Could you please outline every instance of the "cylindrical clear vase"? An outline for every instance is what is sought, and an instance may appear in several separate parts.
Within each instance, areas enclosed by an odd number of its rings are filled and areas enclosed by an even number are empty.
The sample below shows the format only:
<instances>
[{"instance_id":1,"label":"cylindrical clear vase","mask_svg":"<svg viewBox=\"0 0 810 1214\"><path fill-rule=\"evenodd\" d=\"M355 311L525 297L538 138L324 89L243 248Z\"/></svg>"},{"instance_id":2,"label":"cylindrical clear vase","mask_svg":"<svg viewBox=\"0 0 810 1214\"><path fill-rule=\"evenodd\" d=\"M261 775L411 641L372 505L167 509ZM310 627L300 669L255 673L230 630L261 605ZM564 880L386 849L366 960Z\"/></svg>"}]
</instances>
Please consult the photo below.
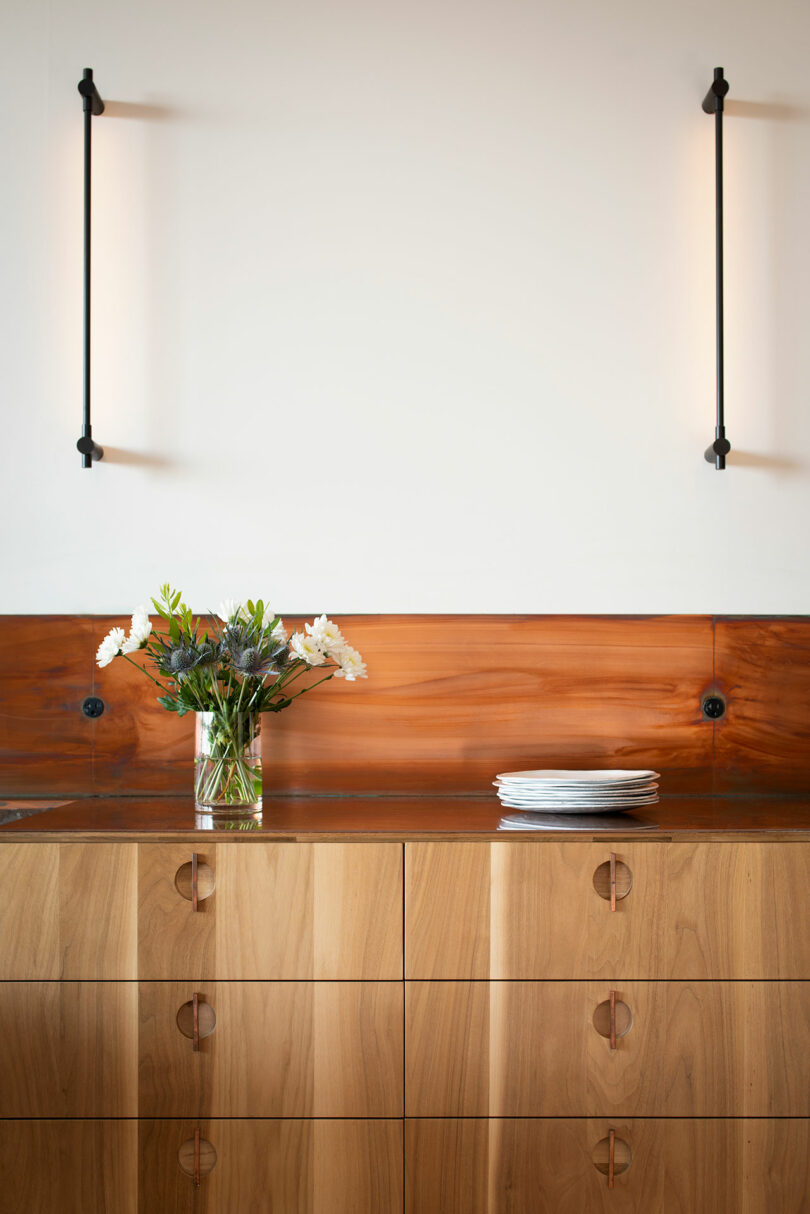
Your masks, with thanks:
<instances>
[{"instance_id":1,"label":"cylindrical clear vase","mask_svg":"<svg viewBox=\"0 0 810 1214\"><path fill-rule=\"evenodd\" d=\"M262 807L261 714L220 711L196 713L195 778L195 804L210 813L223 812L231 814L241 811L252 813Z\"/></svg>"}]
</instances>

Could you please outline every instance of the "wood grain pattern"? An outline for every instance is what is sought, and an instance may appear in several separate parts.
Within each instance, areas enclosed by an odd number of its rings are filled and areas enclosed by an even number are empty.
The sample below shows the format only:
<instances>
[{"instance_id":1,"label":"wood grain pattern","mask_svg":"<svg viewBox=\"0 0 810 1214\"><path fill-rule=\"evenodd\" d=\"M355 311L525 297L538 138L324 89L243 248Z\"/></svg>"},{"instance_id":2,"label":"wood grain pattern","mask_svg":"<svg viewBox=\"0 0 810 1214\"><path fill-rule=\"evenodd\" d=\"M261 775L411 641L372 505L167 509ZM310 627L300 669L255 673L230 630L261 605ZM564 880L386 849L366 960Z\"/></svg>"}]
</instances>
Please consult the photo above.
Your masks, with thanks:
<instances>
[{"instance_id":1,"label":"wood grain pattern","mask_svg":"<svg viewBox=\"0 0 810 1214\"><path fill-rule=\"evenodd\" d=\"M715 626L717 684L728 699L728 712L716 725L716 771L714 785L716 791L740 793L759 786L778 792L807 789L810 758L810 625L805 617L798 619L719 619Z\"/></svg>"},{"instance_id":2,"label":"wood grain pattern","mask_svg":"<svg viewBox=\"0 0 810 1214\"><path fill-rule=\"evenodd\" d=\"M0 906L0 979L132 979L136 977L136 846L129 844L45 844L15 843L0 850L0 888L4 890Z\"/></svg>"},{"instance_id":3,"label":"wood grain pattern","mask_svg":"<svg viewBox=\"0 0 810 1214\"><path fill-rule=\"evenodd\" d=\"M402 847L394 843L364 843L283 844L268 842L261 849L221 843L201 847L197 854L213 872L216 887L194 913L191 902L178 892L175 874L190 859L192 849L179 845L148 844L139 846L139 975L145 979L211 978L228 979L397 979L402 977Z\"/></svg>"},{"instance_id":4,"label":"wood grain pattern","mask_svg":"<svg viewBox=\"0 0 810 1214\"><path fill-rule=\"evenodd\" d=\"M412 1120L406 1122L406 1214L631 1214L795 1214L810 1207L810 1123L806 1120L600 1120L473 1120ZM631 1162L626 1171L616 1177L612 1191L592 1163L593 1148L611 1129L631 1147Z\"/></svg>"},{"instance_id":5,"label":"wood grain pattern","mask_svg":"<svg viewBox=\"0 0 810 1214\"><path fill-rule=\"evenodd\" d=\"M528 847L522 842L406 843L406 911L407 977L421 979L677 979L806 978L810 973L810 940L795 927L810 916L810 845L744 842L610 843L547 841L543 846ZM632 888L614 909L594 888L594 873L614 852L632 873Z\"/></svg>"},{"instance_id":6,"label":"wood grain pattern","mask_svg":"<svg viewBox=\"0 0 810 1214\"><path fill-rule=\"evenodd\" d=\"M4 982L0 983L0 1118L104 1117L137 1116L138 1019L136 983L112 982Z\"/></svg>"},{"instance_id":7,"label":"wood grain pattern","mask_svg":"<svg viewBox=\"0 0 810 1214\"><path fill-rule=\"evenodd\" d=\"M507 767L600 765L642 766L664 763L677 787L708 788L712 730L701 720L700 693L711 674L712 629L710 617L603 617L358 616L340 618L346 633L366 657L372 677L352 687L327 684L272 721L263 735L267 786L288 789L443 787L486 791L494 771ZM187 721L168 720L154 705L150 686L122 663L98 671L99 692L110 706L96 729L96 791L163 789L185 791L190 781L191 732ZM96 618L97 640L118 620Z\"/></svg>"},{"instance_id":8,"label":"wood grain pattern","mask_svg":"<svg viewBox=\"0 0 810 1214\"><path fill-rule=\"evenodd\" d=\"M0 1127L0 1214L137 1214L138 1177L137 1126L133 1121L100 1120L88 1121L51 1120L4 1121Z\"/></svg>"},{"instance_id":9,"label":"wood grain pattern","mask_svg":"<svg viewBox=\"0 0 810 1214\"><path fill-rule=\"evenodd\" d=\"M529 766L653 766L664 772L672 791L806 791L810 785L807 709L810 702L810 620L766 617L740 620L705 616L607 617L581 616L354 616L341 619L347 633L367 658L371 678L353 687L328 684L272 720L264 735L267 789L279 791L487 791L493 771ZM6 795L73 793L191 793L192 720L174 718L156 706L152 685L121 661L99 671L93 661L96 645L113 624L129 624L125 618L64 616L0 618L0 763ZM715 686L729 695L729 712L718 725L703 721L699 707L703 693ZM83 698L94 691L105 700L106 712L91 722L79 712Z\"/></svg>"},{"instance_id":10,"label":"wood grain pattern","mask_svg":"<svg viewBox=\"0 0 810 1214\"><path fill-rule=\"evenodd\" d=\"M93 623L88 616L0 616L0 787L4 796L92 792L93 759L92 754L93 723L81 713L81 703L93 690Z\"/></svg>"},{"instance_id":11,"label":"wood grain pattern","mask_svg":"<svg viewBox=\"0 0 810 1214\"><path fill-rule=\"evenodd\" d=\"M67 839L86 842L183 842L188 856L194 845L201 853L218 838L236 846L262 846L267 842L483 841L513 841L540 846L572 838L569 830L528 832L506 837L498 829L503 813L496 796L421 794L381 796L353 795L314 796L303 794L266 798L261 822L254 829L219 833L197 827L191 797L87 797L60 808L0 826L0 847L11 842L52 842ZM700 841L810 841L810 792L801 797L665 795L659 803L623 816L605 835L594 832L581 837L599 841L638 841L637 821L645 822L644 840L663 842L673 839Z\"/></svg>"},{"instance_id":12,"label":"wood grain pattern","mask_svg":"<svg viewBox=\"0 0 810 1214\"><path fill-rule=\"evenodd\" d=\"M140 984L140 1036L139 1107L141 1116L302 1117L394 1117L402 1115L403 1028L401 983L210 982L197 984L160 982ZM216 1029L201 1041L199 1052L193 1053L191 1043L176 1027L176 1011L191 998L194 989L216 1012Z\"/></svg>"},{"instance_id":13,"label":"wood grain pattern","mask_svg":"<svg viewBox=\"0 0 810 1214\"><path fill-rule=\"evenodd\" d=\"M400 1121L325 1120L317 1121L252 1119L248 1121L207 1120L145 1121L140 1123L140 1214L224 1214L255 1214L259 1211L278 1211L291 1214L357 1214L370 1210L377 1214L399 1214L402 1209L402 1125ZM176 1164L179 1145L190 1138L197 1127L216 1150L216 1164L194 1195L192 1183Z\"/></svg>"},{"instance_id":14,"label":"wood grain pattern","mask_svg":"<svg viewBox=\"0 0 810 1214\"><path fill-rule=\"evenodd\" d=\"M806 1116L810 1115L810 982L622 983L616 994L632 1011L632 1026L614 1050L593 1026L594 1009L609 996L607 984L568 982L428 983L406 983L406 1113L419 1117L500 1116Z\"/></svg>"}]
</instances>

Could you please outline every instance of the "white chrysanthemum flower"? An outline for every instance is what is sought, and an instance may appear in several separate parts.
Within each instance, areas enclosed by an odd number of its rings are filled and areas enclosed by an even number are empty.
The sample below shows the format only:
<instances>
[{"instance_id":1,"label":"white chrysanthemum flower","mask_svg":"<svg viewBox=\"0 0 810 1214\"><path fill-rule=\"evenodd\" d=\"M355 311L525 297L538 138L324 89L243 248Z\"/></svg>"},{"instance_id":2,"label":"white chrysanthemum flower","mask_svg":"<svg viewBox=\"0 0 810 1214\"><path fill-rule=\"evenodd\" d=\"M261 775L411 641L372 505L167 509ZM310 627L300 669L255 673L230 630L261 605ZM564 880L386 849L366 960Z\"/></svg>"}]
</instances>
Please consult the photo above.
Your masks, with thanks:
<instances>
[{"instance_id":1,"label":"white chrysanthemum flower","mask_svg":"<svg viewBox=\"0 0 810 1214\"><path fill-rule=\"evenodd\" d=\"M286 644L288 637L288 632L280 618L279 621L273 629L270 635L272 640L280 644Z\"/></svg>"},{"instance_id":2,"label":"white chrysanthemum flower","mask_svg":"<svg viewBox=\"0 0 810 1214\"><path fill-rule=\"evenodd\" d=\"M98 666L102 668L110 664L114 658L122 652L126 635L123 628L114 627L107 635L98 647L96 658Z\"/></svg>"},{"instance_id":3,"label":"white chrysanthemum flower","mask_svg":"<svg viewBox=\"0 0 810 1214\"><path fill-rule=\"evenodd\" d=\"M297 657L312 666L319 666L324 664L325 658L324 652L312 636L295 632L290 639L290 649Z\"/></svg>"},{"instance_id":4,"label":"white chrysanthemum flower","mask_svg":"<svg viewBox=\"0 0 810 1214\"><path fill-rule=\"evenodd\" d=\"M349 645L345 645L335 656L340 668L335 673L335 677L345 677L347 681L353 681L358 678L367 678L366 665L359 652Z\"/></svg>"},{"instance_id":5,"label":"white chrysanthemum flower","mask_svg":"<svg viewBox=\"0 0 810 1214\"><path fill-rule=\"evenodd\" d=\"M138 606L133 614L131 627L129 635L123 645L122 652L126 654L137 651L145 646L152 630L146 606Z\"/></svg>"},{"instance_id":6,"label":"white chrysanthemum flower","mask_svg":"<svg viewBox=\"0 0 810 1214\"><path fill-rule=\"evenodd\" d=\"M326 653L331 656L336 656L346 643L339 627L324 614L314 620L312 625L305 624L305 630L320 647Z\"/></svg>"},{"instance_id":7,"label":"white chrysanthemum flower","mask_svg":"<svg viewBox=\"0 0 810 1214\"><path fill-rule=\"evenodd\" d=\"M269 607L264 607L261 624L263 629L267 628L273 621L276 617L276 612Z\"/></svg>"},{"instance_id":8,"label":"white chrysanthemum flower","mask_svg":"<svg viewBox=\"0 0 810 1214\"><path fill-rule=\"evenodd\" d=\"M221 602L218 611L218 616L221 621L226 624L239 617L244 610L243 606L234 599L226 599Z\"/></svg>"}]
</instances>

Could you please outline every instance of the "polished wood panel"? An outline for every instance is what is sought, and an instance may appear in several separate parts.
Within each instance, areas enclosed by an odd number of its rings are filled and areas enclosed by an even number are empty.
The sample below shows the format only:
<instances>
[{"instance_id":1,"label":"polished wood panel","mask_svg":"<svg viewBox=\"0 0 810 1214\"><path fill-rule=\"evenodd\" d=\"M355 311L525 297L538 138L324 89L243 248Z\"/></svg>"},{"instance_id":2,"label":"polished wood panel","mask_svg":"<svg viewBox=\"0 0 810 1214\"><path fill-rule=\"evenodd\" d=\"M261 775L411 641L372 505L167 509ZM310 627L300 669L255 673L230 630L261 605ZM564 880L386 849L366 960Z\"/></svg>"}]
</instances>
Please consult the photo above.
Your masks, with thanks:
<instances>
[{"instance_id":1,"label":"polished wood panel","mask_svg":"<svg viewBox=\"0 0 810 1214\"><path fill-rule=\"evenodd\" d=\"M700 714L700 694L712 670L712 629L710 617L603 617L341 616L343 629L367 660L370 678L350 687L331 682L272 720L263 735L268 789L435 788L487 791L494 771L518 766L665 765L675 786L709 790L713 731ZM99 692L110 705L97 727L95 791L169 789L183 792L190 784L191 725L157 711L149 684L123 663L114 663L98 673ZM98 639L118 620L95 618Z\"/></svg>"},{"instance_id":2,"label":"polished wood panel","mask_svg":"<svg viewBox=\"0 0 810 1214\"><path fill-rule=\"evenodd\" d=\"M0 826L0 847L7 841L52 841L64 838L87 841L160 841L192 843L201 851L218 838L243 847L273 841L361 842L403 840L489 840L529 842L543 846L553 840L572 839L570 829L527 831L506 835L498 830L502 811L494 793L487 795L330 796L291 795L265 798L262 820L245 829L220 833L197 826L191 797L87 797L60 808ZM662 796L660 803L612 818L605 832L591 830L577 835L578 839L667 841L671 838L720 841L739 840L810 841L810 792L803 797L729 796ZM649 826L640 837L638 822Z\"/></svg>"},{"instance_id":3,"label":"polished wood panel","mask_svg":"<svg viewBox=\"0 0 810 1214\"><path fill-rule=\"evenodd\" d=\"M632 1024L613 1049L594 1025L594 1013L609 997L609 984L568 982L406 983L406 1111L408 1116L734 1116L810 1116L810 982L622 983L616 990L618 1000L629 1008Z\"/></svg>"},{"instance_id":4,"label":"polished wood panel","mask_svg":"<svg viewBox=\"0 0 810 1214\"><path fill-rule=\"evenodd\" d=\"M0 616L0 787L4 796L20 794L31 796L91 792L93 784L92 744L94 723L80 712L83 700L93 692L93 623L88 616L16 616Z\"/></svg>"},{"instance_id":5,"label":"polished wood panel","mask_svg":"<svg viewBox=\"0 0 810 1214\"><path fill-rule=\"evenodd\" d=\"M584 1214L798 1214L810 1206L810 1120L579 1120L411 1120L406 1122L406 1214ZM611 1132L629 1147L629 1165L614 1175L614 1188L608 1188L608 1177L594 1165L595 1148Z\"/></svg>"},{"instance_id":6,"label":"polished wood panel","mask_svg":"<svg viewBox=\"0 0 810 1214\"><path fill-rule=\"evenodd\" d=\"M63 1120L3 1121L0 1128L0 1214L136 1214L138 1187L138 1126L134 1121L109 1120L77 1121Z\"/></svg>"},{"instance_id":7,"label":"polished wood panel","mask_svg":"<svg viewBox=\"0 0 810 1214\"><path fill-rule=\"evenodd\" d=\"M716 726L716 767L714 785L717 792L747 792L754 788L766 788L773 792L791 792L807 790L810 755L810 623L806 617L790 619L718 619L715 627L717 685L728 699L728 711Z\"/></svg>"},{"instance_id":8,"label":"polished wood panel","mask_svg":"<svg viewBox=\"0 0 810 1214\"><path fill-rule=\"evenodd\" d=\"M1 1118L106 1117L137 1116L138 1018L136 983L80 982L0 982L0 1114Z\"/></svg>"},{"instance_id":9,"label":"polished wood panel","mask_svg":"<svg viewBox=\"0 0 810 1214\"><path fill-rule=\"evenodd\" d=\"M403 1023L401 983L262 982L182 983L140 983L140 1038L139 1105L141 1116L394 1117L402 1115ZM200 1040L198 1052L176 1024L177 1011L196 994L215 1011L215 1031Z\"/></svg>"},{"instance_id":10,"label":"polished wood panel","mask_svg":"<svg viewBox=\"0 0 810 1214\"><path fill-rule=\"evenodd\" d=\"M569 978L640 979L806 978L810 973L810 935L796 932L796 922L810 918L810 843L636 843L552 842L529 848L522 842L418 842L406 844L406 907L407 977L423 979L565 979ZM631 882L628 894L617 897L615 907L595 889L596 871L608 867L612 854Z\"/></svg>"},{"instance_id":11,"label":"polished wood panel","mask_svg":"<svg viewBox=\"0 0 810 1214\"><path fill-rule=\"evenodd\" d=\"M530 766L656 766L673 791L805 792L810 785L807 709L810 698L810 619L685 616L629 617L559 616L343 616L345 631L366 656L371 678L350 688L333 681L271 721L264 738L268 790L486 791L495 771ZM153 686L122 661L100 670L94 665L94 649L112 625L130 623L126 617L3 617L0 621L0 761L6 795L135 792L191 794L192 718L174 718L156 706ZM699 708L703 693L715 687L728 695L729 711L718 724L704 721ZM107 710L95 722L81 716L81 701L93 691L103 697Z\"/></svg>"},{"instance_id":12,"label":"polished wood panel","mask_svg":"<svg viewBox=\"0 0 810 1214\"><path fill-rule=\"evenodd\" d=\"M402 1209L402 1125L401 1121L323 1120L316 1121L251 1119L246 1121L208 1120L141 1121L140 1126L141 1185L139 1211L143 1214L246 1214L274 1210L298 1214L358 1214L369 1210L377 1214L399 1214ZM193 1140L195 1129L215 1149L216 1162L195 1193L192 1180L177 1164L182 1143Z\"/></svg>"},{"instance_id":13,"label":"polished wood panel","mask_svg":"<svg viewBox=\"0 0 810 1214\"><path fill-rule=\"evenodd\" d=\"M395 843L353 843L293 844L268 842L259 849L224 843L200 846L197 862L210 870L215 885L210 895L199 899L197 912L178 887L177 873L190 862L193 849L182 845L147 844L139 846L139 973L143 979L182 978L255 979L396 979L402 976L402 847Z\"/></svg>"},{"instance_id":14,"label":"polished wood panel","mask_svg":"<svg viewBox=\"0 0 810 1214\"><path fill-rule=\"evenodd\" d=\"M444 789L486 791L493 772L507 766L661 765L670 772L673 787L709 791L713 729L700 718L699 698L712 673L711 617L341 616L346 633L367 659L371 678L352 687L333 681L272 720L264 736L267 787L282 789ZM16 716L28 716L24 727L5 717L5 752L13 777L8 790L33 795L38 791L191 793L192 719L169 716L155 704L154 687L123 661L99 670L93 663L95 648L112 625L129 626L126 617L6 617L0 661L0 688L16 680L24 699L13 702ZM38 696L47 683L56 699L54 712L61 712L47 741L32 724L41 718ZM83 697L94 691L106 702L104 715L90 723L78 711ZM51 670L52 654L72 654L70 671ZM34 753L48 762L48 770L13 758ZM69 729L65 708L78 714ZM52 752L55 740L68 760Z\"/></svg>"},{"instance_id":15,"label":"polished wood panel","mask_svg":"<svg viewBox=\"0 0 810 1214\"><path fill-rule=\"evenodd\" d=\"M4 892L0 907L0 979L130 979L136 977L136 847L126 843L72 844L50 844L13 843L0 850L0 887Z\"/></svg>"}]
</instances>

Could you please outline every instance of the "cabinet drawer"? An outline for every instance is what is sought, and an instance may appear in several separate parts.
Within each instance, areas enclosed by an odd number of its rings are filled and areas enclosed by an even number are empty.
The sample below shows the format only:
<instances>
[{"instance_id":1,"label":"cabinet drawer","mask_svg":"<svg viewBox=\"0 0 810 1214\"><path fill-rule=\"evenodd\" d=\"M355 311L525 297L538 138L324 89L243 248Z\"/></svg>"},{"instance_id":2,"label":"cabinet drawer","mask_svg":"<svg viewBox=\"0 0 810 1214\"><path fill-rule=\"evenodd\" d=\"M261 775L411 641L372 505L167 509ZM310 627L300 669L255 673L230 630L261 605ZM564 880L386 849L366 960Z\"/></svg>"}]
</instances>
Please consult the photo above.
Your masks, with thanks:
<instances>
[{"instance_id":1,"label":"cabinet drawer","mask_svg":"<svg viewBox=\"0 0 810 1214\"><path fill-rule=\"evenodd\" d=\"M56 982L0 982L0 1117L108 1117L137 1115L138 1011L136 983Z\"/></svg>"},{"instance_id":2,"label":"cabinet drawer","mask_svg":"<svg viewBox=\"0 0 810 1214\"><path fill-rule=\"evenodd\" d=\"M135 844L4 843L0 848L0 980L136 978L137 880L137 852Z\"/></svg>"},{"instance_id":3,"label":"cabinet drawer","mask_svg":"<svg viewBox=\"0 0 810 1214\"><path fill-rule=\"evenodd\" d=\"M402 1210L402 1121L270 1120L254 1119L246 1121L206 1120L145 1121L140 1124L140 1213L148 1214L253 1214L257 1211L276 1211L292 1214L330 1214L399 1214ZM194 1189L195 1131L200 1133L200 1186Z\"/></svg>"},{"instance_id":4,"label":"cabinet drawer","mask_svg":"<svg viewBox=\"0 0 810 1214\"><path fill-rule=\"evenodd\" d=\"M140 983L140 1041L139 1104L141 1116L330 1117L394 1117L402 1115L403 1031L402 983L263 982L189 983ZM193 1050L193 998L197 995L199 1050Z\"/></svg>"},{"instance_id":5,"label":"cabinet drawer","mask_svg":"<svg viewBox=\"0 0 810 1214\"><path fill-rule=\"evenodd\" d=\"M139 848L138 974L144 979L397 979L402 977L402 845L394 843L251 843L201 845L197 857L197 904L195 911L192 887L193 849L187 845L142 844Z\"/></svg>"},{"instance_id":6,"label":"cabinet drawer","mask_svg":"<svg viewBox=\"0 0 810 1214\"><path fill-rule=\"evenodd\" d=\"M0 1214L137 1214L138 1127L135 1121L113 1121L26 1120L3 1122L0 1126Z\"/></svg>"},{"instance_id":7,"label":"cabinet drawer","mask_svg":"<svg viewBox=\"0 0 810 1214\"><path fill-rule=\"evenodd\" d=\"M564 1120L470 1120L414 1120L406 1122L406 1212L415 1214L646 1214L798 1214L810 1208L810 1120ZM610 1130L614 1133L614 1188L608 1186Z\"/></svg>"},{"instance_id":8,"label":"cabinet drawer","mask_svg":"<svg viewBox=\"0 0 810 1214\"><path fill-rule=\"evenodd\" d=\"M406 983L406 1114L410 1116L762 1116L810 1116L810 983L624 983L616 990L616 1047L611 1049L608 985L573 982L422 983Z\"/></svg>"},{"instance_id":9,"label":"cabinet drawer","mask_svg":"<svg viewBox=\"0 0 810 1214\"><path fill-rule=\"evenodd\" d=\"M795 924L810 918L810 844L800 843L523 842L406 843L406 975L416 979L522 979L615 978L654 979L810 979L810 933L795 932ZM610 900L611 852L616 880L616 902Z\"/></svg>"}]
</instances>

